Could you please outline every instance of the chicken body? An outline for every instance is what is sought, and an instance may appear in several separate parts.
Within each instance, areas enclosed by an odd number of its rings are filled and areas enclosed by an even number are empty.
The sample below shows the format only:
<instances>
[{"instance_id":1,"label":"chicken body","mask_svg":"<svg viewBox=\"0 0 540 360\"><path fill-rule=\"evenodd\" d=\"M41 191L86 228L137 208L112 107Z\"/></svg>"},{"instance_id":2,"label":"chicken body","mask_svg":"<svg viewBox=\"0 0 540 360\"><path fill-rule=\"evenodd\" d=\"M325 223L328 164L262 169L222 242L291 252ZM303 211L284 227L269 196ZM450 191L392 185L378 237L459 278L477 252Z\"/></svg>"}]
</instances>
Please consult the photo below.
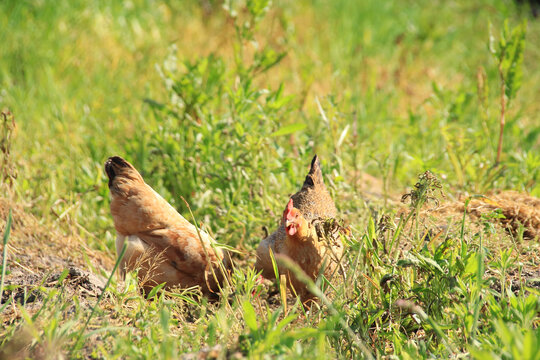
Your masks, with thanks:
<instances>
[{"instance_id":1,"label":"chicken body","mask_svg":"<svg viewBox=\"0 0 540 360\"><path fill-rule=\"evenodd\" d=\"M144 289L147 290L158 284L165 282L167 287L179 286L185 288L199 285L204 295L217 291L217 284L222 279L218 261L225 259L221 249L213 247L214 241L207 233L201 230L197 234L197 229L181 215L146 183L136 169L121 157L116 156L108 159L104 166L109 179L109 187L111 195L111 202L110 206L117 234L116 248L119 257L124 241L128 243L125 255L120 263L121 274L139 268L138 275Z\"/></svg>"},{"instance_id":2,"label":"chicken body","mask_svg":"<svg viewBox=\"0 0 540 360\"><path fill-rule=\"evenodd\" d=\"M328 277L336 270L337 260L341 258L343 251L343 246L339 241L330 245L323 239L319 239L316 231L311 221L320 218L334 218L337 213L335 205L324 184L320 167L319 159L316 155L312 161L310 170L300 191L292 196L284 211L282 222L277 230L261 242L257 249L257 258L255 267L266 279L274 279L275 275L269 251L271 249L273 253L287 256L297 263L311 279L315 280L325 265L324 274ZM289 285L299 294L303 302L307 301L313 297L304 284L286 269L278 267L279 273L287 276Z\"/></svg>"}]
</instances>

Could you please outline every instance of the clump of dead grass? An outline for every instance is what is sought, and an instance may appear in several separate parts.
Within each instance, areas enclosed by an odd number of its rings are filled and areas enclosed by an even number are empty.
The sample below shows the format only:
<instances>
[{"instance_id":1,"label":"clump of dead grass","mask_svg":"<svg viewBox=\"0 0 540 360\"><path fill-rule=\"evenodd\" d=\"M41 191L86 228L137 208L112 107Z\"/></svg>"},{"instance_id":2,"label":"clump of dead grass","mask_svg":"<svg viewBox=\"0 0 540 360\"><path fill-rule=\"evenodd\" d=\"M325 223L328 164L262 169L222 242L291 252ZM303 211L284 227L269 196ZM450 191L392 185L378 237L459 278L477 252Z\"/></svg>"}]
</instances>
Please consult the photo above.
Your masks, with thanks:
<instances>
[{"instance_id":1,"label":"clump of dead grass","mask_svg":"<svg viewBox=\"0 0 540 360\"><path fill-rule=\"evenodd\" d=\"M515 191L501 191L479 196L471 197L464 197L456 201L444 204L439 208L435 210L434 215L445 216L457 215L462 216L467 205L467 214L476 219L486 219L500 226L517 238L521 230L523 234L523 239L527 240L540 239L540 199L531 196L527 194L519 193ZM502 216L488 216L498 211Z\"/></svg>"}]
</instances>

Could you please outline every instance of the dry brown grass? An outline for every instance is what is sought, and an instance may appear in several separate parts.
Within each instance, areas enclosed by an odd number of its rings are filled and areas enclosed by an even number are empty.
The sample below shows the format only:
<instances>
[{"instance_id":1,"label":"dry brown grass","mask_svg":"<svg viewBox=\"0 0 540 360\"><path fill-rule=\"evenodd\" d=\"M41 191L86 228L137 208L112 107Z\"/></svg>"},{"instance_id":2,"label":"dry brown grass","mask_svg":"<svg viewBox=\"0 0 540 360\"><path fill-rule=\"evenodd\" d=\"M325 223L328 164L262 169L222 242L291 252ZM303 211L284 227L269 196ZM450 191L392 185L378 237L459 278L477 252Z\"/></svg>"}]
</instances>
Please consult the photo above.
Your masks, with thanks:
<instances>
[{"instance_id":1,"label":"dry brown grass","mask_svg":"<svg viewBox=\"0 0 540 360\"><path fill-rule=\"evenodd\" d=\"M112 269L114 262L110 255L92 249L87 246L78 234L78 231L69 233L70 228L63 229L59 221L49 226L41 225L39 220L30 213L31 204L16 203L6 198L0 198L0 228L5 229L9 211L12 210L12 225L9 240L7 245L8 263L13 270L18 268L32 274L49 272L63 269L70 265L90 270L89 265L85 260L85 256L91 261L90 265L96 269L103 269L108 270Z\"/></svg>"},{"instance_id":2,"label":"dry brown grass","mask_svg":"<svg viewBox=\"0 0 540 360\"><path fill-rule=\"evenodd\" d=\"M7 270L5 280L7 288L2 297L2 302L12 299L12 305L5 310L0 318L0 322L6 325L13 321L21 315L15 304L21 302L36 303L26 308L31 313L36 310L41 298L39 286L55 287L62 271L69 270L64 283L65 287L70 294L77 294L83 305L87 306L86 296L94 297L98 296L106 281L98 274L103 271L108 272L113 266L113 260L108 254L91 249L85 244L83 238L76 232L69 232L58 223L46 226L40 223L38 219L30 213L30 204L15 203L7 198L0 198L0 228L4 233L9 212L12 211L12 223L11 230L7 245ZM0 252L4 246L0 244Z\"/></svg>"},{"instance_id":3,"label":"dry brown grass","mask_svg":"<svg viewBox=\"0 0 540 360\"><path fill-rule=\"evenodd\" d=\"M434 211L434 215L445 216L463 216L466 201L470 199L467 208L468 215L475 221L483 219L493 222L507 231L517 238L521 228L523 232L523 239L528 240L534 240L538 241L540 238L540 199L525 194L512 191L502 191L489 193L485 195L473 197L463 197L456 201L444 204L439 208ZM504 217L491 217L490 215L499 210Z\"/></svg>"},{"instance_id":4,"label":"dry brown grass","mask_svg":"<svg viewBox=\"0 0 540 360\"><path fill-rule=\"evenodd\" d=\"M465 222L466 232L472 235L483 233L481 245L490 250L490 257L498 258L503 250L511 250L519 265L519 270L514 269L509 274L517 279L520 275L528 279L537 279L540 275L540 199L525 194L512 191L500 191L472 197L463 196L457 200L443 203L437 208L422 211L420 216L424 218L424 230L433 236L429 237L442 239L445 233L451 232L460 234L466 204L468 200ZM489 223L493 227L489 230L485 230Z\"/></svg>"}]
</instances>

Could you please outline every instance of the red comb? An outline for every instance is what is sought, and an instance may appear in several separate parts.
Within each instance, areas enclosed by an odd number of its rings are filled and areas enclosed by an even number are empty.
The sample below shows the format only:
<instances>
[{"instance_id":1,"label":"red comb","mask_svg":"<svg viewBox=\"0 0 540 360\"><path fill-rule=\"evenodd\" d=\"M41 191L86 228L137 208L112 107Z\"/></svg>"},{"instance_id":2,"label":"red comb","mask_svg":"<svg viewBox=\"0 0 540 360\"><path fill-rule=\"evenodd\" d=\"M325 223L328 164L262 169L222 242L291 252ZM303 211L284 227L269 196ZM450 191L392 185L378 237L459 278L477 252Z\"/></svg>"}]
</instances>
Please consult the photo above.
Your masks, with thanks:
<instances>
[{"instance_id":1,"label":"red comb","mask_svg":"<svg viewBox=\"0 0 540 360\"><path fill-rule=\"evenodd\" d=\"M286 208L283 213L283 217L284 221L289 217L289 215L294 207L292 198L291 198L288 203Z\"/></svg>"},{"instance_id":2,"label":"red comb","mask_svg":"<svg viewBox=\"0 0 540 360\"><path fill-rule=\"evenodd\" d=\"M287 210L289 211L293 209L293 202L292 198L291 198L288 203L287 206Z\"/></svg>"}]
</instances>

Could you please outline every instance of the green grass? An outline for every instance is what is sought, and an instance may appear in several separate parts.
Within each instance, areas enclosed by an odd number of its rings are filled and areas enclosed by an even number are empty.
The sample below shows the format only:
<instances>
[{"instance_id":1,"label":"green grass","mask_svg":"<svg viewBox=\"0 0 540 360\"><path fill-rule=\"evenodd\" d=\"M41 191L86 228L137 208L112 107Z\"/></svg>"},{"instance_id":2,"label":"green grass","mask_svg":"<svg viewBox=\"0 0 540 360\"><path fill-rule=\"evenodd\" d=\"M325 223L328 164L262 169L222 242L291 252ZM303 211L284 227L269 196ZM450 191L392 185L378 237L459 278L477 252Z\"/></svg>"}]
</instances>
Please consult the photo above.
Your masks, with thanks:
<instances>
[{"instance_id":1,"label":"green grass","mask_svg":"<svg viewBox=\"0 0 540 360\"><path fill-rule=\"evenodd\" d=\"M151 302L139 294L132 276L123 284L113 279L102 301L70 293L62 282L56 287L40 286L41 307L16 306L19 317L5 322L0 334L0 346L7 346L18 336L27 337L33 351L63 353L71 357L124 358L176 358L179 354L221 344L220 355L239 353L255 358L362 358L364 344L377 357L393 354L401 358L451 357L461 355L478 358L537 358L540 352L539 293L521 273L523 269L538 268L538 240L521 241L506 233L494 231L488 217L475 222L466 216L433 241L422 237L433 222L416 203L402 214L393 202L384 200L405 193L427 169L437 175L449 200L463 193L478 194L509 188L540 197L540 130L538 94L540 90L540 23L514 1L405 1L401 2L357 1L274 2L266 10L264 1L243 3L148 1L15 1L0 1L0 107L13 113L16 124L8 165L0 164L17 176L11 186L3 175L2 187L15 205L37 217L40 227L60 230L106 257L113 251L115 234L109 210L107 182L102 166L108 156L118 154L133 162L148 182L189 219L185 197L197 218L222 243L238 248L242 254L224 299L216 303L194 300L188 293L156 294ZM329 302L306 314L298 303L286 309L266 300L267 289L256 283L252 268L255 247L264 236L263 226L273 232L289 196L299 188L314 152L322 158L325 179L341 213L354 230L347 242L345 277L317 285L329 290ZM498 40L505 20L513 27L528 19L521 85L507 110L501 164L496 164L500 109L500 81L495 57L488 50L491 22L493 35ZM361 185L366 173L382 180L374 198ZM81 333L83 350L71 351ZM499 252L497 244L512 244ZM113 267L94 271L109 274Z\"/></svg>"}]
</instances>

